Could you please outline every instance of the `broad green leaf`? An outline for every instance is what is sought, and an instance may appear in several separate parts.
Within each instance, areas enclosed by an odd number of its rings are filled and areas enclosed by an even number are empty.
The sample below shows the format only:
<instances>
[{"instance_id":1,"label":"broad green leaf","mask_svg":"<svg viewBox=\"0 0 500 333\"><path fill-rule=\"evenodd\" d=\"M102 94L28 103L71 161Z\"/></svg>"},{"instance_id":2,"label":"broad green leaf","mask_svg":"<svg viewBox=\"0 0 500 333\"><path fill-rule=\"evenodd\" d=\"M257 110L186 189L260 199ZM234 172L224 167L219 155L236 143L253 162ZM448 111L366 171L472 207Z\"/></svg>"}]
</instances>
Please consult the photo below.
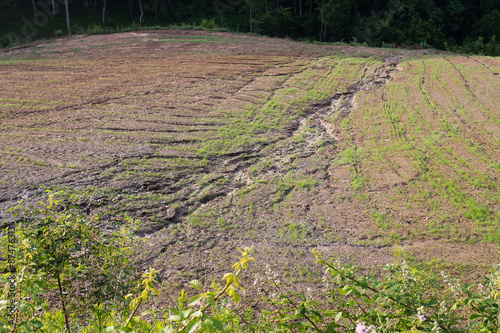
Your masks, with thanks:
<instances>
[{"instance_id":1,"label":"broad green leaf","mask_svg":"<svg viewBox=\"0 0 500 333\"><path fill-rule=\"evenodd\" d=\"M190 306L194 306L194 305L198 304L203 297L200 295L197 295L193 296L190 300L188 305Z\"/></svg>"},{"instance_id":2,"label":"broad green leaf","mask_svg":"<svg viewBox=\"0 0 500 333\"><path fill-rule=\"evenodd\" d=\"M181 316L177 315L172 315L169 317L169 321L178 322L180 322L182 320Z\"/></svg>"},{"instance_id":3,"label":"broad green leaf","mask_svg":"<svg viewBox=\"0 0 500 333\"><path fill-rule=\"evenodd\" d=\"M154 311L150 309L149 309L145 311L144 311L141 313L141 317L154 313Z\"/></svg>"},{"instance_id":4,"label":"broad green leaf","mask_svg":"<svg viewBox=\"0 0 500 333\"><path fill-rule=\"evenodd\" d=\"M235 291L234 290L232 295L234 300L236 304L239 304L240 298L239 294Z\"/></svg>"},{"instance_id":5,"label":"broad green leaf","mask_svg":"<svg viewBox=\"0 0 500 333\"><path fill-rule=\"evenodd\" d=\"M223 330L223 326L222 322L216 319L216 318L211 317L209 318L212 322L214 327L219 330Z\"/></svg>"},{"instance_id":6,"label":"broad green leaf","mask_svg":"<svg viewBox=\"0 0 500 333\"><path fill-rule=\"evenodd\" d=\"M181 311L179 312L180 316L184 319L184 318L188 318L192 311L192 309L186 309L188 310Z\"/></svg>"},{"instance_id":7,"label":"broad green leaf","mask_svg":"<svg viewBox=\"0 0 500 333\"><path fill-rule=\"evenodd\" d=\"M192 333L196 331L199 327L201 323L201 320L198 318L190 322L187 326L188 333Z\"/></svg>"},{"instance_id":8,"label":"broad green leaf","mask_svg":"<svg viewBox=\"0 0 500 333\"><path fill-rule=\"evenodd\" d=\"M211 321L209 320L206 321L201 323L201 327L204 332L207 333L211 333L215 332L215 329Z\"/></svg>"},{"instance_id":9,"label":"broad green leaf","mask_svg":"<svg viewBox=\"0 0 500 333\"><path fill-rule=\"evenodd\" d=\"M202 315L204 314L200 311L194 311L196 312L192 313L190 317L197 318L204 316Z\"/></svg>"},{"instance_id":10,"label":"broad green leaf","mask_svg":"<svg viewBox=\"0 0 500 333\"><path fill-rule=\"evenodd\" d=\"M215 300L213 295L206 295L205 298L206 302L210 304L211 306L215 306Z\"/></svg>"},{"instance_id":11,"label":"broad green leaf","mask_svg":"<svg viewBox=\"0 0 500 333\"><path fill-rule=\"evenodd\" d=\"M191 287L198 291L202 289L203 286L202 285L200 281L198 280L194 280L190 281L190 283Z\"/></svg>"},{"instance_id":12,"label":"broad green leaf","mask_svg":"<svg viewBox=\"0 0 500 333\"><path fill-rule=\"evenodd\" d=\"M471 320L478 319L476 318L481 318L482 316L481 314L473 313L475 314L471 314L469 318Z\"/></svg>"}]
</instances>

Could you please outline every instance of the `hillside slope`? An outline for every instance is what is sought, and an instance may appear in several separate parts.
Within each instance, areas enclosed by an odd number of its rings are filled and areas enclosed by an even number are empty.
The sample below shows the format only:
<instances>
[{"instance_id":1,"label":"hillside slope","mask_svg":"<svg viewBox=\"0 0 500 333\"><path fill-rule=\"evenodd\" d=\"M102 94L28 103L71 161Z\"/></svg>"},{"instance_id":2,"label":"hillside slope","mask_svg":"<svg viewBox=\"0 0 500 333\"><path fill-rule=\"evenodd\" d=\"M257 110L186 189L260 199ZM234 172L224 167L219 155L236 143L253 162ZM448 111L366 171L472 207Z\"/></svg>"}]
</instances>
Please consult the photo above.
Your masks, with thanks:
<instances>
[{"instance_id":1,"label":"hillside slope","mask_svg":"<svg viewBox=\"0 0 500 333\"><path fill-rule=\"evenodd\" d=\"M0 196L1 218L9 218L7 210L21 201L38 202L47 188L81 195L79 205L90 215L98 214L109 228L129 217L143 220L139 236L147 238L140 262L160 269L162 277L178 286L189 280L186 270L210 277L219 272L221 263L232 257L235 247L254 245L258 261L278 267L291 281L309 283L317 279L310 249L318 247L325 253L372 267L391 261L397 245L423 259L435 257L474 269L488 267L496 257L496 243L500 242L499 222L500 126L500 59L443 54L427 50L415 51L312 44L226 33L171 31L145 31L54 40L0 51Z\"/></svg>"}]
</instances>

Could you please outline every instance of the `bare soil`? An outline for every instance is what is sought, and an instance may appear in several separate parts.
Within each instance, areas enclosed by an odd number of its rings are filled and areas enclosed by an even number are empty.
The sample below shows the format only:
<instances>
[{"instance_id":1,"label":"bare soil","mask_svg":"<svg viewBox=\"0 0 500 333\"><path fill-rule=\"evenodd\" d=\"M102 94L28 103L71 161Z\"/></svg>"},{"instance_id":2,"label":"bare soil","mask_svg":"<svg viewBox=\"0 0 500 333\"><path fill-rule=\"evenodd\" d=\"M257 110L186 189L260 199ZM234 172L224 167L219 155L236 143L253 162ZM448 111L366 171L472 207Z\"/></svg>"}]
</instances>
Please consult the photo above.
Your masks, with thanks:
<instances>
[{"instance_id":1,"label":"bare soil","mask_svg":"<svg viewBox=\"0 0 500 333\"><path fill-rule=\"evenodd\" d=\"M46 188L80 194L80 207L90 215L100 215L104 227L113 228L128 216L143 221L138 236L145 240L139 262L161 270L161 279L177 290L194 277L209 281L228 270L240 247L255 246L259 269L268 263L296 284L313 287L321 276L309 251L316 247L326 254L372 269L393 261L396 247L412 253L419 260L438 258L473 275L488 269L498 257L495 242L488 242L480 234L497 227L499 208L498 176L500 123L499 58L453 56L428 50L377 49L342 45L316 45L238 34L200 31L165 30L132 32L109 35L77 36L0 50L0 217L10 219L9 209L22 199L31 204L43 199ZM443 184L423 176L414 152L423 152L434 175L451 175L464 197L463 209ZM485 221L467 217L467 198L474 198L489 214ZM346 151L359 149L364 155L346 162ZM445 120L457 130L444 133L441 126ZM429 221L450 227L433 231ZM425 140L439 134L436 145ZM479 185L470 185L475 176L483 182Z\"/></svg>"}]
</instances>

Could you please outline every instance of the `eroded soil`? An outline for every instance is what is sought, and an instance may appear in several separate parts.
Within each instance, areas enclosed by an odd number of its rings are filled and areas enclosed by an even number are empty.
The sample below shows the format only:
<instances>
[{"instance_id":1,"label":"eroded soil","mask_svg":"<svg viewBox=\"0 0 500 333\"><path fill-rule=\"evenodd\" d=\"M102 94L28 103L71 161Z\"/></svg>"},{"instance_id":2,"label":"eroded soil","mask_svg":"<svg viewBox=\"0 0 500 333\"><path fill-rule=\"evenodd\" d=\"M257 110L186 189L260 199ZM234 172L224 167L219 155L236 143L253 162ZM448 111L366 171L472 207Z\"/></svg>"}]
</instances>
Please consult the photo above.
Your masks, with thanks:
<instances>
[{"instance_id":1,"label":"eroded soil","mask_svg":"<svg viewBox=\"0 0 500 333\"><path fill-rule=\"evenodd\" d=\"M474 274L489 267L497 257L499 206L500 83L498 58L452 56L425 50L412 51L345 46L310 45L292 41L225 33L171 30L134 32L62 39L0 51L0 217L9 219L7 210L22 200L33 203L43 199L45 189L62 190L81 195L80 206L90 215L100 215L104 226L113 228L128 216L143 221L138 237L146 238L140 262L161 270L161 278L176 289L194 277L209 281L227 271L237 254L236 247L255 246L259 272L266 263L275 267L290 281L314 286L320 276L309 251L315 247L327 254L371 268L393 261L395 246L411 251L420 261L436 257Z\"/></svg>"}]
</instances>

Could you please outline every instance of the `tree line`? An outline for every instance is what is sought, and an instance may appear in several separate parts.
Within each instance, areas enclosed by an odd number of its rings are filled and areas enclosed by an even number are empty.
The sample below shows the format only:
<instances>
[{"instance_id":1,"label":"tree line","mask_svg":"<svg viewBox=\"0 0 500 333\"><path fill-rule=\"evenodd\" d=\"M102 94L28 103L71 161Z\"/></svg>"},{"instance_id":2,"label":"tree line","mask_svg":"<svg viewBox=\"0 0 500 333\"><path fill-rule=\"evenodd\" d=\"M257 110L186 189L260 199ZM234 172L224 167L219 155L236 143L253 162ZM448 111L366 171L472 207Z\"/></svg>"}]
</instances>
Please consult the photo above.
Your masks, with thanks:
<instances>
[{"instance_id":1,"label":"tree line","mask_svg":"<svg viewBox=\"0 0 500 333\"><path fill-rule=\"evenodd\" d=\"M221 27L232 31L251 32L271 36L321 42L365 43L370 46L397 46L430 47L455 51L493 55L500 55L500 6L500 0L192 0L188 1L162 0L0 0L2 11L0 15L0 36L9 34L26 35L31 23L43 36L54 34L54 27L68 32L79 27L97 24L110 27L118 25L127 26L133 23L146 26L182 24L199 25L210 28Z\"/></svg>"}]
</instances>

